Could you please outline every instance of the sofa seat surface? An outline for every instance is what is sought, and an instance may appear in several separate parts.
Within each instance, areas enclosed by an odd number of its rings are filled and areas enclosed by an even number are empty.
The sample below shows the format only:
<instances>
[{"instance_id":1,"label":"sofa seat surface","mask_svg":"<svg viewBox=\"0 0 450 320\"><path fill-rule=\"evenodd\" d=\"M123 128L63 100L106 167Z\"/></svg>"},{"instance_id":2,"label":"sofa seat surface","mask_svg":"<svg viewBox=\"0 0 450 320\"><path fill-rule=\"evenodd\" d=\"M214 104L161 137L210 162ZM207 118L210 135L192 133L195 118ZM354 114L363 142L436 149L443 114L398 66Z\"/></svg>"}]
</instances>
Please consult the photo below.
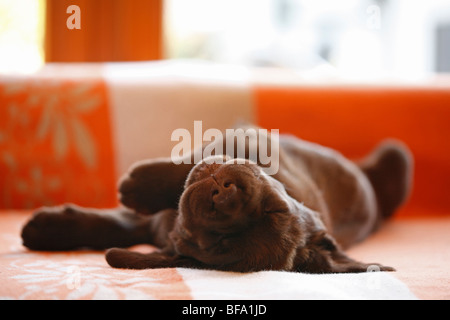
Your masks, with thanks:
<instances>
[{"instance_id":1,"label":"sofa seat surface","mask_svg":"<svg viewBox=\"0 0 450 320\"><path fill-rule=\"evenodd\" d=\"M114 269L108 266L104 258L104 252L94 251L54 252L35 252L27 250L21 243L20 232L22 226L31 215L30 211L4 211L0 213L0 299L155 299L159 300L230 299L450 299L449 280L450 252L447 247L450 242L450 218L410 219L399 219L391 221L379 232L366 241L350 249L349 254L354 258L382 263L396 267L397 272L370 272L359 274L336 274L316 275L301 273L266 271L242 274L209 270L197 270L178 268L143 270ZM153 246L141 245L130 249L144 252L155 250Z\"/></svg>"},{"instance_id":2,"label":"sofa seat surface","mask_svg":"<svg viewBox=\"0 0 450 320\"><path fill-rule=\"evenodd\" d=\"M450 116L450 77L417 83L346 83L338 79L311 78L294 71L261 69L187 61L162 61L158 62L96 64L49 64L36 74L18 77L0 75L0 299L450 299L450 232L450 203L448 199L450 172L449 120ZM99 208L117 206L117 182L133 163L143 159L169 156L176 143L170 136L177 128L193 131L195 121L201 121L202 133L211 128L222 130L233 127L237 121L252 122L269 130L273 129L336 149L348 157L358 159L386 138L400 139L409 146L414 156L414 187L408 202L385 227L366 241L350 249L349 256L367 262L377 262L397 268L397 272L381 273L314 275L298 273L268 271L245 274L189 269L121 270L109 268L102 252L85 251L69 252L30 252L21 245L20 230L34 208L67 203ZM152 246L135 246L132 250L153 251Z\"/></svg>"}]
</instances>

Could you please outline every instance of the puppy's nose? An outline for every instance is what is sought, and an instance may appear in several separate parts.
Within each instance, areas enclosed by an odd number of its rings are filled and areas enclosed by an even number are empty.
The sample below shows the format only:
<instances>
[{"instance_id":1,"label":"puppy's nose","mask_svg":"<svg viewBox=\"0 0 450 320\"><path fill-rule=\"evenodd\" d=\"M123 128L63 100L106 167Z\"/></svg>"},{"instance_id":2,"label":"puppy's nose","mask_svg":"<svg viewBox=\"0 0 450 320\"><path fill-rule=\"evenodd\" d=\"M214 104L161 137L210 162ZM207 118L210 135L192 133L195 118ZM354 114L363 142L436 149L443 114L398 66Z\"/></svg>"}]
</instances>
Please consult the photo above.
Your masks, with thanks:
<instances>
[{"instance_id":1,"label":"puppy's nose","mask_svg":"<svg viewBox=\"0 0 450 320\"><path fill-rule=\"evenodd\" d=\"M225 181L224 183L213 186L212 191L212 200L215 204L222 205L227 203L235 198L237 192L237 188L235 184L231 182Z\"/></svg>"}]
</instances>

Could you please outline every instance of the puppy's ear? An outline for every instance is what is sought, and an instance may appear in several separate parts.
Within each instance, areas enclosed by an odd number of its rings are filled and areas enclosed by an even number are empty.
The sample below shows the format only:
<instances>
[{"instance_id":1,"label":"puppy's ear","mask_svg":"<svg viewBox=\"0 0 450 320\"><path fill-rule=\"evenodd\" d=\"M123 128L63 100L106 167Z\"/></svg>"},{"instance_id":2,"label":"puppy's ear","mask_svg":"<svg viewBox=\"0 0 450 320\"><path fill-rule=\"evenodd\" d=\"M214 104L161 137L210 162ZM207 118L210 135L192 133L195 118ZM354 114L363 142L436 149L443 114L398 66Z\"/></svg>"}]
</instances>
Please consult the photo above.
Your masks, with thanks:
<instances>
[{"instance_id":1,"label":"puppy's ear","mask_svg":"<svg viewBox=\"0 0 450 320\"><path fill-rule=\"evenodd\" d=\"M292 210L293 204L290 202L296 202L286 192L282 184L276 180L275 180L268 176L268 183L266 183L263 192L263 198L262 202L263 208L262 208L264 213L286 213Z\"/></svg>"},{"instance_id":2,"label":"puppy's ear","mask_svg":"<svg viewBox=\"0 0 450 320\"><path fill-rule=\"evenodd\" d=\"M305 247L298 249L296 260L296 268L298 272L317 273L356 273L372 271L395 271L395 269L391 267L381 265L377 263L362 263L349 258L341 249L332 236L324 231L319 231L310 236Z\"/></svg>"}]
</instances>

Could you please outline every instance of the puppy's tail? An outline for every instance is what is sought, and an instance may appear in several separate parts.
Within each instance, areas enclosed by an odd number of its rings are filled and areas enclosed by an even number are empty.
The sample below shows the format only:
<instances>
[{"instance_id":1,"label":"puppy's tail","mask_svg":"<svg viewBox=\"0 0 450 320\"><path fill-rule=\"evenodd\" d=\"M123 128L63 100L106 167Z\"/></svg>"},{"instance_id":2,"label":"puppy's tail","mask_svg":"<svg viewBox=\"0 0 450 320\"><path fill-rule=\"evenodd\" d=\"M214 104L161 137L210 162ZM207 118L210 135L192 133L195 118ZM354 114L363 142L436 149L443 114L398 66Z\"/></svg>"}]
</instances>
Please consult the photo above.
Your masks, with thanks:
<instances>
[{"instance_id":1,"label":"puppy's tail","mask_svg":"<svg viewBox=\"0 0 450 320\"><path fill-rule=\"evenodd\" d=\"M413 156L407 146L400 142L395 140L387 140L382 143L368 156L358 164L370 181L374 189L376 195L380 222L384 221L392 215L398 207L406 201L412 189L413 171Z\"/></svg>"}]
</instances>

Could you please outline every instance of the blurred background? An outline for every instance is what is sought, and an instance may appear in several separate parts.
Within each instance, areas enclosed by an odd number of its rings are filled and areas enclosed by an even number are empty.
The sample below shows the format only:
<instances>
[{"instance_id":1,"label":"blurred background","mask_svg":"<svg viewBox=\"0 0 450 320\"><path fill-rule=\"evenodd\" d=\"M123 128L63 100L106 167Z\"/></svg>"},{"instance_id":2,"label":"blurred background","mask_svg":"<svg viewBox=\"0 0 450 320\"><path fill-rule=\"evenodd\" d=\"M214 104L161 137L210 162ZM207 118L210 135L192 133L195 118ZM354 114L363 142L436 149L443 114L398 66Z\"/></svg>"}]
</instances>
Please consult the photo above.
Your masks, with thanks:
<instances>
[{"instance_id":1,"label":"blurred background","mask_svg":"<svg viewBox=\"0 0 450 320\"><path fill-rule=\"evenodd\" d=\"M195 120L203 120L203 128L231 128L239 119L335 148L350 158L360 158L384 138L396 138L408 144L415 155L416 165L414 204L420 214L422 208L436 212L448 212L450 145L447 137L450 117L450 78L442 74L450 72L450 0L13 0L0 0L0 190L0 208L30 208L42 204L73 202L87 206L104 207L117 203L116 181L134 161L169 155L172 147L171 134L177 128L191 128ZM140 63L101 63L101 62L136 62Z\"/></svg>"},{"instance_id":2,"label":"blurred background","mask_svg":"<svg viewBox=\"0 0 450 320\"><path fill-rule=\"evenodd\" d=\"M38 70L45 62L90 61L131 61L173 59L198 59L224 63L254 66L268 66L302 70L320 69L345 77L361 79L391 76L407 78L419 78L431 73L450 72L450 0L208 0L90 0L0 0L0 73L29 73ZM66 12L68 5L79 5L81 12L81 30L68 30L65 22L70 15Z\"/></svg>"}]
</instances>

